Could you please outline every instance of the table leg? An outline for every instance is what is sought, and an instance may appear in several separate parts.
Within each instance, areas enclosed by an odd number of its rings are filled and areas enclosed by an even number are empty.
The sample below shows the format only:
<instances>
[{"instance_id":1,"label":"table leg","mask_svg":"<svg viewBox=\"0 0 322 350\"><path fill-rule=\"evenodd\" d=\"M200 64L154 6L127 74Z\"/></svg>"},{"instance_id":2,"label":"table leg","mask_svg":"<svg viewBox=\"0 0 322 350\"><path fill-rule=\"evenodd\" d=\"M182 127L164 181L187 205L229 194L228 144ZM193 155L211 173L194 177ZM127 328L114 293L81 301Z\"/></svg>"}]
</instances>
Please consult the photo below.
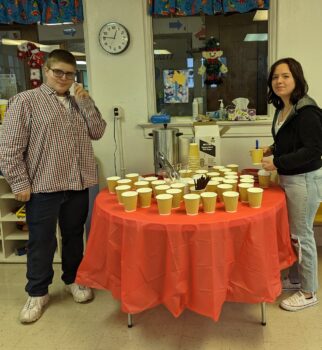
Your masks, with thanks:
<instances>
[{"instance_id":1,"label":"table leg","mask_svg":"<svg viewBox=\"0 0 322 350\"><path fill-rule=\"evenodd\" d=\"M263 302L261 304L261 313L262 319L261 324L264 326L266 326L266 304L267 303Z\"/></svg>"},{"instance_id":2,"label":"table leg","mask_svg":"<svg viewBox=\"0 0 322 350\"><path fill-rule=\"evenodd\" d=\"M128 314L128 328L132 328L133 324L132 319L132 314Z\"/></svg>"}]
</instances>

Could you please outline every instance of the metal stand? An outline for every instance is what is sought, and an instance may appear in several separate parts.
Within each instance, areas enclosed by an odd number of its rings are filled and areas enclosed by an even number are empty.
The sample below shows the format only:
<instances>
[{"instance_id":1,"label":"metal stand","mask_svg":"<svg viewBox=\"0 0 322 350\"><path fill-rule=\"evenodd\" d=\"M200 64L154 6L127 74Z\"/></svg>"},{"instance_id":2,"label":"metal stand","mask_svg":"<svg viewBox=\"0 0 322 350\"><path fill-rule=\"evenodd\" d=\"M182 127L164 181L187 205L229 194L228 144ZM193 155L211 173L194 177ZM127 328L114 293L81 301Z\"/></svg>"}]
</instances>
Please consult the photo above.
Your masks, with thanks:
<instances>
[{"instance_id":1,"label":"metal stand","mask_svg":"<svg viewBox=\"0 0 322 350\"><path fill-rule=\"evenodd\" d=\"M128 328L132 328L133 324L132 321L132 314L128 314Z\"/></svg>"},{"instance_id":2,"label":"metal stand","mask_svg":"<svg viewBox=\"0 0 322 350\"><path fill-rule=\"evenodd\" d=\"M261 304L261 322L262 326L266 326L266 304L267 303L263 302Z\"/></svg>"}]
</instances>

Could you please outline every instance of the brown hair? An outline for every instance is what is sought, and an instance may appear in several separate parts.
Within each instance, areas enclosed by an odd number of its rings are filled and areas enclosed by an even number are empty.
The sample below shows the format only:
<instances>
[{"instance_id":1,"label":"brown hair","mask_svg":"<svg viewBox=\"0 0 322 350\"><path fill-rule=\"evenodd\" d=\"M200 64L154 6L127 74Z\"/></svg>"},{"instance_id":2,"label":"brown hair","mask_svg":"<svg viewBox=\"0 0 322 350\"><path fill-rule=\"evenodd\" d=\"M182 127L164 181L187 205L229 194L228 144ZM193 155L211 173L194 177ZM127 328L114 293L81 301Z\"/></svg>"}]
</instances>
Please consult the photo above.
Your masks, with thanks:
<instances>
[{"instance_id":1,"label":"brown hair","mask_svg":"<svg viewBox=\"0 0 322 350\"><path fill-rule=\"evenodd\" d=\"M49 53L48 57L46 61L46 66L49 68L51 68L52 64L56 62L63 62L72 65L76 68L76 60L75 58L69 51L61 49L56 49Z\"/></svg>"},{"instance_id":2,"label":"brown hair","mask_svg":"<svg viewBox=\"0 0 322 350\"><path fill-rule=\"evenodd\" d=\"M292 104L296 104L303 96L305 96L308 90L308 85L305 79L302 67L299 62L292 58L282 58L275 62L271 67L268 78L268 103L272 103L276 109L281 109L285 106L281 98L275 94L272 88L272 78L274 73L277 66L281 64L287 64L289 68L295 83L295 87L292 93L291 92L290 100Z\"/></svg>"}]
</instances>

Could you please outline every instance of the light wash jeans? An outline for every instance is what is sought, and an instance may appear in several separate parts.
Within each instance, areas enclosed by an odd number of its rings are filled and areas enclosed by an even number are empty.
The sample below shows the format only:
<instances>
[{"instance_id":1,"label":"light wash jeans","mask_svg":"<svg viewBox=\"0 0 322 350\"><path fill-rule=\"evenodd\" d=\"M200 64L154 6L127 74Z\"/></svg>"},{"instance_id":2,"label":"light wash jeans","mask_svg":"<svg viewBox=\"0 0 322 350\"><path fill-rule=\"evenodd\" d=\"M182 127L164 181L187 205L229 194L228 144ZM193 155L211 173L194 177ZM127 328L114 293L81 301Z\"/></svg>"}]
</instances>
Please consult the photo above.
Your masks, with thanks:
<instances>
[{"instance_id":1,"label":"light wash jeans","mask_svg":"<svg viewBox=\"0 0 322 350\"><path fill-rule=\"evenodd\" d=\"M280 175L280 184L286 194L289 221L292 243L298 255L298 261L289 269L289 277L292 283L300 282L302 291L307 292L316 292L318 288L317 253L315 238L314 237L313 224L316 213L322 199L322 168L311 172L295 175Z\"/></svg>"}]
</instances>

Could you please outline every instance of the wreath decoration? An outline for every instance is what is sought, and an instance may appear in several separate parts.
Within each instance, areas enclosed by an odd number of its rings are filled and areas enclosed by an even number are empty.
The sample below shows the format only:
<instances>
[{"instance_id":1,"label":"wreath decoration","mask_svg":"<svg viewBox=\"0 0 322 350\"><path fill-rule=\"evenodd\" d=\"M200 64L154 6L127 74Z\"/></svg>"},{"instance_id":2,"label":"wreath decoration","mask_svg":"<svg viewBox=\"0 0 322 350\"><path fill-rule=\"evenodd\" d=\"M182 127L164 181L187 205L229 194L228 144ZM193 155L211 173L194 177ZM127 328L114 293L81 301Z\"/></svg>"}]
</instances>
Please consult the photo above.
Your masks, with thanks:
<instances>
[{"instance_id":1,"label":"wreath decoration","mask_svg":"<svg viewBox=\"0 0 322 350\"><path fill-rule=\"evenodd\" d=\"M39 87L41 84L41 68L45 62L44 55L45 55L34 43L30 42L25 42L17 46L17 57L22 60L26 60L30 68L30 81L33 88Z\"/></svg>"}]
</instances>

